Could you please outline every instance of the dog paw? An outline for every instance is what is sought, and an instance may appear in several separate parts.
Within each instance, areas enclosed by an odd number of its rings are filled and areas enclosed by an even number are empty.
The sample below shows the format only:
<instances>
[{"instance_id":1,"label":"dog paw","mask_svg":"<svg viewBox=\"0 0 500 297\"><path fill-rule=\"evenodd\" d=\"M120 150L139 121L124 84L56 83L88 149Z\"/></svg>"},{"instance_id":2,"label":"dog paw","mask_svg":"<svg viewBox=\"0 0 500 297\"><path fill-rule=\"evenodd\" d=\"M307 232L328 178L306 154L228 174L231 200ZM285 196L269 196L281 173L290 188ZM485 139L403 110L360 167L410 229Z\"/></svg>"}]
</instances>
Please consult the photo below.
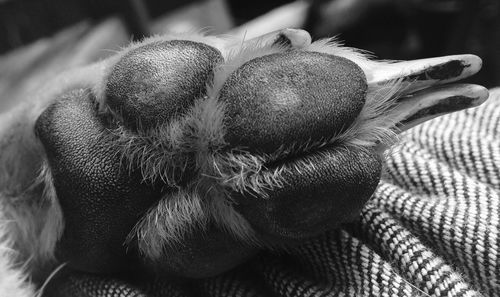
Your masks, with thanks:
<instances>
[{"instance_id":1,"label":"dog paw","mask_svg":"<svg viewBox=\"0 0 500 297\"><path fill-rule=\"evenodd\" d=\"M331 39L312 42L306 31L287 29L244 42L197 35L176 35L151 38L125 49L115 57L103 62L94 86L71 91L61 96L41 114L36 125L37 134L44 147L52 175L56 194L64 216L65 228L57 247L57 255L74 269L101 274L138 266L148 271L186 277L205 277L219 274L247 260L259 250L285 248L355 219L376 188L381 175L384 150L392 144L399 132L441 114L477 105L487 98L488 92L480 86L448 84L474 74L481 66L480 59L472 55L453 56L398 63L373 61L359 51L341 46Z\"/></svg>"}]
</instances>

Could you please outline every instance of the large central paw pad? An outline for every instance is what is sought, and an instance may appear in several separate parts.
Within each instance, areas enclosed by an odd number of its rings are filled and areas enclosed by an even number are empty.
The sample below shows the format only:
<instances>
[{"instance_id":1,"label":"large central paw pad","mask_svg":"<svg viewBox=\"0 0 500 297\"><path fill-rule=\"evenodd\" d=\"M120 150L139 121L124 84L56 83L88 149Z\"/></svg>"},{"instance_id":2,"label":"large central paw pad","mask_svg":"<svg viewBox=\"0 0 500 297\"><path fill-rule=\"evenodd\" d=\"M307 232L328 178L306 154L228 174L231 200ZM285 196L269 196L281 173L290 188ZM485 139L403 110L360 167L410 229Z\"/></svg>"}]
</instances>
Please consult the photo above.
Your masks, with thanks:
<instances>
[{"instance_id":1,"label":"large central paw pad","mask_svg":"<svg viewBox=\"0 0 500 297\"><path fill-rule=\"evenodd\" d=\"M226 139L231 146L245 146L249 151L272 153L284 146L326 140L348 128L354 121L364 105L367 87L366 79L362 70L353 62L341 57L315 52L289 51L259 57L245 63L229 76L220 92L219 99L226 104L226 114L225 125L227 130Z\"/></svg>"},{"instance_id":2,"label":"large central paw pad","mask_svg":"<svg viewBox=\"0 0 500 297\"><path fill-rule=\"evenodd\" d=\"M105 69L96 86L67 92L41 114L36 125L36 131L45 149L53 184L64 216L65 228L57 247L58 259L79 270L102 273L140 267L148 271L191 277L205 277L218 274L241 263L263 248L285 248L355 219L377 186L381 173L383 151L398 132L440 114L480 103L488 96L483 87L460 85L428 89L434 85L451 82L473 74L480 68L480 60L474 56L458 56L399 63L373 62L355 50L342 47L330 41L318 41L311 44L309 34L299 30L284 30L241 43L211 37L191 35L156 37L125 49L114 58L102 62L98 69ZM451 62L456 69L437 79L428 74Z\"/></svg>"}]
</instances>

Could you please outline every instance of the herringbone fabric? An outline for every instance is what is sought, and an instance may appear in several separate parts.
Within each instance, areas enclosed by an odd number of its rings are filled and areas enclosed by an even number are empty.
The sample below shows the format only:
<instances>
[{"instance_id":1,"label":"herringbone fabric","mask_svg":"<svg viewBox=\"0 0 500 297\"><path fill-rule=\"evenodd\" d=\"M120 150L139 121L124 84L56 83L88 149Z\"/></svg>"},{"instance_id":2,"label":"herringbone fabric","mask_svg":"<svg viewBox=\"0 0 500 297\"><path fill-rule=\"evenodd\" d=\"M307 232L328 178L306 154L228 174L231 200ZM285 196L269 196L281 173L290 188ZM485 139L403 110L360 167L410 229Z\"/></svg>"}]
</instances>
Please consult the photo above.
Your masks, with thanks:
<instances>
[{"instance_id":1,"label":"herringbone fabric","mask_svg":"<svg viewBox=\"0 0 500 297\"><path fill-rule=\"evenodd\" d=\"M378 189L363 211L359 221L310 241L286 253L267 253L237 270L215 278L201 281L199 291L209 296L378 296L500 296L500 89L496 89L486 103L478 108L455 113L425 123L405 133L400 144L388 155L384 177Z\"/></svg>"}]
</instances>

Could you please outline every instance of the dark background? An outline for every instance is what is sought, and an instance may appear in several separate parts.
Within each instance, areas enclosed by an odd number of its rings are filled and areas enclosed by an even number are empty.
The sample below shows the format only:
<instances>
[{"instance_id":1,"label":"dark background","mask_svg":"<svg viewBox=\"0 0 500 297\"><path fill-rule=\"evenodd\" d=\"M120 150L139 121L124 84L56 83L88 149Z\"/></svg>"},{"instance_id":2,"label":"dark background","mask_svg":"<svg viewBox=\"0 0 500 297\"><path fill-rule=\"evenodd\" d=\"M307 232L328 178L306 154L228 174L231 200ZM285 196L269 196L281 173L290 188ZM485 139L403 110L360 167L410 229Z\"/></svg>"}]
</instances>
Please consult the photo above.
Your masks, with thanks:
<instances>
[{"instance_id":1,"label":"dark background","mask_svg":"<svg viewBox=\"0 0 500 297\"><path fill-rule=\"evenodd\" d=\"M500 86L500 0L464 0L460 1L430 0L364 0L372 4L354 17L346 15L344 23L339 25L335 15L327 15L325 7L336 1L311 0L312 5L305 28L316 38L338 35L347 45L364 49L376 53L377 57L387 59L411 59L451 54L473 53L482 57L484 62L483 71L472 80L489 87ZM131 36L138 38L148 34L147 20L157 18L172 10L197 1L172 0L168 1L140 0L124 0L120 1L98 0L0 0L0 54L30 43L42 37L50 36L63 29L82 20L90 19L96 22L112 15L119 15L125 20ZM239 25L289 1L283 0L257 0L251 1L229 0L226 1L235 25ZM335 25L329 24L333 20L337 21Z\"/></svg>"}]
</instances>

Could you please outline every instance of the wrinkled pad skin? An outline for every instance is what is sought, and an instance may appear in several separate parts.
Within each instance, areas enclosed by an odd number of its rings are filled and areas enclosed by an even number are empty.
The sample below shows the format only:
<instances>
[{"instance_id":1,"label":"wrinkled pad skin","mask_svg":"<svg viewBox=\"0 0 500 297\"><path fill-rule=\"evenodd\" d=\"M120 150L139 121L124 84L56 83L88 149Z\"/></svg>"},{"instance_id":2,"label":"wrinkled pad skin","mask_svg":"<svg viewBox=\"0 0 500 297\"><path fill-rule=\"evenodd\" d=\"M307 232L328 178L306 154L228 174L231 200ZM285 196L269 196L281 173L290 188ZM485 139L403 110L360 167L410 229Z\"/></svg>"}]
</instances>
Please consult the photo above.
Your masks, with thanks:
<instances>
[{"instance_id":1,"label":"wrinkled pad skin","mask_svg":"<svg viewBox=\"0 0 500 297\"><path fill-rule=\"evenodd\" d=\"M268 192L269 198L264 198L240 194L234 195L238 203L236 208L268 242L273 244L280 243L292 243L296 240L314 236L352 220L357 216L378 185L381 172L381 161L378 155L371 151L352 148L346 149L334 149L330 148L301 157L301 165L295 166L297 160L289 160L278 166L283 166L287 169L284 177L286 185Z\"/></svg>"},{"instance_id":2,"label":"wrinkled pad skin","mask_svg":"<svg viewBox=\"0 0 500 297\"><path fill-rule=\"evenodd\" d=\"M231 269L247 260L257 253L258 249L241 242L226 232L217 227L213 223L205 228L197 228L185 235L182 242L173 248L166 248L163 256L154 263L151 262L148 264L161 274L186 277L191 278L203 278L215 276Z\"/></svg>"},{"instance_id":3,"label":"wrinkled pad skin","mask_svg":"<svg viewBox=\"0 0 500 297\"><path fill-rule=\"evenodd\" d=\"M233 147L244 147L251 152L272 153L283 145L302 144L310 140L315 141L330 137L350 126L364 105L367 88L366 78L361 68L351 61L341 57L313 52L289 51L256 58L244 64L230 75L220 92L219 99L226 103L226 117L224 121L226 129L226 141Z\"/></svg>"},{"instance_id":4,"label":"wrinkled pad skin","mask_svg":"<svg viewBox=\"0 0 500 297\"><path fill-rule=\"evenodd\" d=\"M80 89L70 92L48 107L37 120L36 127L37 134L44 146L52 172L57 196L63 212L65 228L61 239L58 243L56 251L58 259L62 261L69 261L69 266L84 271L102 273L126 269L131 260L127 258L124 245L125 238L147 208L160 198L160 189L141 183L141 175L137 172L130 173L123 165L117 148L111 147L104 140L109 133L103 123L96 115L94 99L89 90Z\"/></svg>"},{"instance_id":5,"label":"wrinkled pad skin","mask_svg":"<svg viewBox=\"0 0 500 297\"><path fill-rule=\"evenodd\" d=\"M212 79L215 66L223 60L219 51L211 46L197 42L182 40L173 40L148 44L132 50L124 55L114 66L108 78L106 87L107 103L112 110L122 114L125 124L130 127L136 127L139 122L143 127L148 128L167 121L176 115L180 114L192 105L194 100L205 95L206 91L206 84Z\"/></svg>"}]
</instances>

